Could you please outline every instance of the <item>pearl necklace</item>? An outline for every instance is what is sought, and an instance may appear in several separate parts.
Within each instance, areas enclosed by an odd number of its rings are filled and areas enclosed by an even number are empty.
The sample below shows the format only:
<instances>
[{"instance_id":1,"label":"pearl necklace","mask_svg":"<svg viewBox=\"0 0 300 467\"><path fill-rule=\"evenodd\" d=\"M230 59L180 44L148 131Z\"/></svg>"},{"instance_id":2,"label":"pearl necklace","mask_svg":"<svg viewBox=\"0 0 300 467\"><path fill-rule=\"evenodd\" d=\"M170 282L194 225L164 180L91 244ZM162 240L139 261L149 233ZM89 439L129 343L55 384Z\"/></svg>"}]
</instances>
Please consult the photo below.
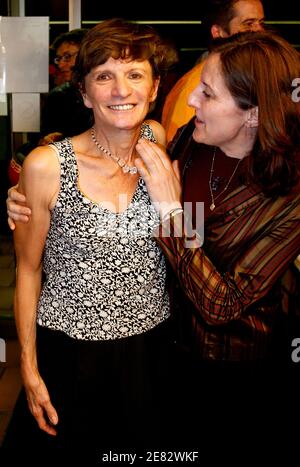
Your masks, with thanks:
<instances>
[{"instance_id":1,"label":"pearl necklace","mask_svg":"<svg viewBox=\"0 0 300 467\"><path fill-rule=\"evenodd\" d=\"M92 140L98 149L107 155L115 161L121 167L123 172L125 173L129 173L133 175L137 173L137 167L133 166L129 166L122 158L112 154L109 150L105 148L97 141L95 132L95 128L94 125L91 129L91 136Z\"/></svg>"},{"instance_id":2,"label":"pearl necklace","mask_svg":"<svg viewBox=\"0 0 300 467\"><path fill-rule=\"evenodd\" d=\"M212 176L214 169L214 163L215 159L216 151L217 148L215 147L212 160L211 169L210 168L209 186L211 199L210 210L213 211L216 207L215 203L218 198L227 190L239 166L239 165L242 160L242 158L238 160L233 172L223 190L215 197L213 196L212 183Z\"/></svg>"}]
</instances>

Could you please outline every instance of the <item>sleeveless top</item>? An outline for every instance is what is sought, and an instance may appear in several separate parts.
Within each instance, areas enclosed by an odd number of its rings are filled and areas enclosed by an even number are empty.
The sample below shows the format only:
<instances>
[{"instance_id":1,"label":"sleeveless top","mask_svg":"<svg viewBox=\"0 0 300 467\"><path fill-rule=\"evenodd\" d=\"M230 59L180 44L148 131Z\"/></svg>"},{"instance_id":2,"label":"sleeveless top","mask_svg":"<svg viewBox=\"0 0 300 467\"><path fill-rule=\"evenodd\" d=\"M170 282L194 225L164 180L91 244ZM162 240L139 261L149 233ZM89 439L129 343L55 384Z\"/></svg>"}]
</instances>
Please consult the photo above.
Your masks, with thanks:
<instances>
[{"instance_id":1,"label":"sleeveless top","mask_svg":"<svg viewBox=\"0 0 300 467\"><path fill-rule=\"evenodd\" d=\"M88 199L78 188L78 167L71 140L67 138L54 144L60 163L60 189L55 207L51 213L51 220L44 251L43 266L45 278L38 306L37 323L42 326L61 331L74 338L86 340L105 340L121 338L142 333L151 329L166 319L170 314L169 297L166 285L166 260L152 235L153 229L159 224L159 218L151 203L144 181L140 177L133 197L127 209L120 213L115 213ZM151 128L145 124L146 134L142 127L141 136L154 139Z\"/></svg>"}]
</instances>

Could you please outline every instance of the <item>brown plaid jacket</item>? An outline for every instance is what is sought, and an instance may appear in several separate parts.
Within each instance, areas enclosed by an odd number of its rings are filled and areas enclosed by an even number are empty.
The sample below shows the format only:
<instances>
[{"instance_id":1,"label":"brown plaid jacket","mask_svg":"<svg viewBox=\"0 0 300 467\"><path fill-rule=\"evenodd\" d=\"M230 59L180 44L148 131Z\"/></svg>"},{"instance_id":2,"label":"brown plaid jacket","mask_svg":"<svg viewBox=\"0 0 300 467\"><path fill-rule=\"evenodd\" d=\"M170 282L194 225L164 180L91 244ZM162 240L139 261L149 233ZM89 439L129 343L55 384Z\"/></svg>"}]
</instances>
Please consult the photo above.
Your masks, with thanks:
<instances>
[{"instance_id":1,"label":"brown plaid jacket","mask_svg":"<svg viewBox=\"0 0 300 467\"><path fill-rule=\"evenodd\" d=\"M290 292L292 297L299 293L290 281L295 279L293 263L300 251L300 189L294 191L291 195L274 199L266 198L262 193L247 186L242 185L229 194L205 221L205 239L201 248L197 242L194 248L190 238L187 246L185 235L175 236L182 222L189 223L186 215L178 214L165 224L161 225L157 240L176 274L183 294L177 289L173 301L177 309L179 326L178 340L182 346L196 353L199 358L206 359L235 361L286 358L287 349L295 332L289 323L294 322L289 319L295 310L287 299Z\"/></svg>"}]
</instances>

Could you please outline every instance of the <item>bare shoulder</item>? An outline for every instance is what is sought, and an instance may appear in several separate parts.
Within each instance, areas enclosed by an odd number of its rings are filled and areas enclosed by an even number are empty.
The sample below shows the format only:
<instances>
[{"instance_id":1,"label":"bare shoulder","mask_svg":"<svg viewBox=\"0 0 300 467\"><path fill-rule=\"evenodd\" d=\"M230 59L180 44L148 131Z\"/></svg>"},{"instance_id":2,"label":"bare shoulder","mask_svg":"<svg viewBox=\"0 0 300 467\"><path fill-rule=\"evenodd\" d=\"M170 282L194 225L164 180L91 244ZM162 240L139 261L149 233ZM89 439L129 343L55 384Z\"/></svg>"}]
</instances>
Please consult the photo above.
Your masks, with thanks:
<instances>
[{"instance_id":1,"label":"bare shoulder","mask_svg":"<svg viewBox=\"0 0 300 467\"><path fill-rule=\"evenodd\" d=\"M149 125L151 127L156 140L160 145L165 147L166 145L166 135L164 127L157 121L155 120L146 120L145 123Z\"/></svg>"},{"instance_id":2,"label":"bare shoulder","mask_svg":"<svg viewBox=\"0 0 300 467\"><path fill-rule=\"evenodd\" d=\"M57 176L60 170L58 158L55 151L53 147L49 146L39 146L31 151L26 157L22 167L22 175L23 177L28 175L32 176L47 177Z\"/></svg>"},{"instance_id":3,"label":"bare shoulder","mask_svg":"<svg viewBox=\"0 0 300 467\"><path fill-rule=\"evenodd\" d=\"M20 176L18 189L21 193L25 194L28 205L32 208L37 205L43 205L50 208L54 205L60 184L60 166L57 155L54 148L50 146L40 146L31 151L26 158L23 164Z\"/></svg>"}]
</instances>

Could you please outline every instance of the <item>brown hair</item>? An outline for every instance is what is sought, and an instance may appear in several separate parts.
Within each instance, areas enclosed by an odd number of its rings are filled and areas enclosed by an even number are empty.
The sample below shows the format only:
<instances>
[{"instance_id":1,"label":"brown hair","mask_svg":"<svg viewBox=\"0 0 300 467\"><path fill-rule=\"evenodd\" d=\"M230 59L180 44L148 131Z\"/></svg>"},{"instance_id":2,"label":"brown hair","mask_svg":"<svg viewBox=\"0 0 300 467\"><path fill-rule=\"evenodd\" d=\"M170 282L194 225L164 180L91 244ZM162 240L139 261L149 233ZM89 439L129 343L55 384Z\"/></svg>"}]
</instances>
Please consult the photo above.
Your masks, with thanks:
<instances>
[{"instance_id":1,"label":"brown hair","mask_svg":"<svg viewBox=\"0 0 300 467\"><path fill-rule=\"evenodd\" d=\"M51 50L55 53L61 44L65 43L69 43L74 44L80 46L82 40L84 36L88 31L88 29L80 28L76 29L74 29L61 34L57 37L56 37L51 46Z\"/></svg>"},{"instance_id":2,"label":"brown hair","mask_svg":"<svg viewBox=\"0 0 300 467\"><path fill-rule=\"evenodd\" d=\"M222 73L226 84L231 94L240 108L245 110L258 106L259 118L257 137L253 150L249 158L249 170L251 179L259 184L266 195L271 196L276 196L288 193L299 180L299 172L300 140L300 104L293 97L293 83L295 79L300 77L300 56L296 49L285 40L272 32L247 32L237 34L223 40L217 40L211 51L220 55Z\"/></svg>"},{"instance_id":3,"label":"brown hair","mask_svg":"<svg viewBox=\"0 0 300 467\"><path fill-rule=\"evenodd\" d=\"M159 78L162 73L166 72L171 63L170 60L169 46L165 43L151 26L138 24L118 18L114 18L100 23L88 31L81 44L80 50L77 56L73 79L74 83L84 88L84 77L95 67L104 63L111 57L115 59L144 61L142 60L148 60L152 68L153 78Z\"/></svg>"},{"instance_id":4,"label":"brown hair","mask_svg":"<svg viewBox=\"0 0 300 467\"><path fill-rule=\"evenodd\" d=\"M235 18L237 14L235 9L236 5L240 0L209 0L205 2L204 9L204 14L202 24L205 34L210 43L211 27L215 24L221 26L224 31L230 36L229 23ZM256 0L259 2L263 5L262 0Z\"/></svg>"}]
</instances>

